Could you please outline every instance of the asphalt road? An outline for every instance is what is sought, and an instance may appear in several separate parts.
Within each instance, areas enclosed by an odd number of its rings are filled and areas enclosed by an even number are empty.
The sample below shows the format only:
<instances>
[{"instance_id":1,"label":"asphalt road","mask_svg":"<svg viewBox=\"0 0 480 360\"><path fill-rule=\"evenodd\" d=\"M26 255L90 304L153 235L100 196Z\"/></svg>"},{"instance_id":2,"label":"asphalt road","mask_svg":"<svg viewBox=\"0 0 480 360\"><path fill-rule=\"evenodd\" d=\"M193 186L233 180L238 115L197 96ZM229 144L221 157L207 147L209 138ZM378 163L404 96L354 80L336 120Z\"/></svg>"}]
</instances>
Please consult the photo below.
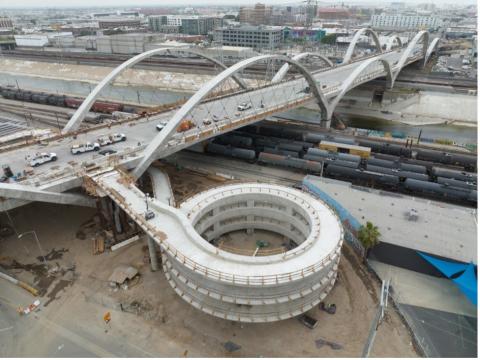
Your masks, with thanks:
<instances>
[{"instance_id":1,"label":"asphalt road","mask_svg":"<svg viewBox=\"0 0 480 360\"><path fill-rule=\"evenodd\" d=\"M247 92L242 92L200 104L191 111L189 117L195 124L195 128L184 133L173 133L173 138L177 140L177 144L166 149L166 143L158 153L158 157L163 157L174 152L191 145L199 140L186 144L181 141L182 137L196 132L199 130L210 129L214 130L209 137L216 136L225 131L215 132L218 126L247 116L260 115L250 123L262 120L261 114L268 111L283 111L285 103L297 100L307 101L311 99L311 94L306 94L304 90L308 86L304 77ZM124 133L127 137L127 141L106 146L114 150L141 149L150 143L158 133L155 127L160 121L168 120L173 116L174 110L133 123L113 124L110 130L93 128L87 133L78 135L75 140L71 135L60 140L50 142L48 146L34 145L6 152L0 153L0 164L9 165L15 174L23 171L27 164L26 158L33 156L38 152L53 152L57 154L58 160L54 163L46 163L35 169L35 175L47 175L55 169L71 168L84 162L105 160L105 157L95 152L86 153L79 155L71 155L70 150L72 144L96 140L101 135L115 133ZM349 75L359 63L355 62L350 64L314 73L315 78L326 97L330 99L339 93L339 86ZM399 51L377 55L393 63L402 55ZM243 102L250 103L253 107L245 111L238 111L237 106ZM217 116L221 121L205 125L203 120L212 118L213 114ZM371 68L378 72L384 68L378 64ZM365 78L362 82L369 81Z\"/></svg>"}]
</instances>

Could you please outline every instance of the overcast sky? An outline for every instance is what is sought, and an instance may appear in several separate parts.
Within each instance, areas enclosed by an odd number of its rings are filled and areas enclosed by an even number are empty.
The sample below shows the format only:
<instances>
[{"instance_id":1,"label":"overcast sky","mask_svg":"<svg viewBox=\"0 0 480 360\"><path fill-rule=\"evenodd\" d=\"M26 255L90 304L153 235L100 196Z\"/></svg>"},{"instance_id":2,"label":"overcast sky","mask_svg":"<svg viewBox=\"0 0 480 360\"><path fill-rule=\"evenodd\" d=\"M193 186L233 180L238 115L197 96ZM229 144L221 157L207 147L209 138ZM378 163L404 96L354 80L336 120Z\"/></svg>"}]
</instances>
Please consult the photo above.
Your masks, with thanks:
<instances>
[{"instance_id":1,"label":"overcast sky","mask_svg":"<svg viewBox=\"0 0 480 360\"><path fill-rule=\"evenodd\" d=\"M109 7L114 6L126 6L130 7L151 6L166 6L166 4L178 6L179 5L189 6L214 5L230 5L253 4L260 2L273 5L298 4L302 1L288 0L177 0L173 1L151 0L60 0L0 0L0 7L54 7L77 6L82 6L86 7L93 6ZM450 3L467 5L474 4L477 0L391 0L394 1L402 1L408 3L425 3L446 4ZM328 1L325 3L336 3L341 4L342 2L346 4L352 3L359 4L379 4L383 2L388 3L392 1L366 0L348 0L342 1Z\"/></svg>"}]
</instances>

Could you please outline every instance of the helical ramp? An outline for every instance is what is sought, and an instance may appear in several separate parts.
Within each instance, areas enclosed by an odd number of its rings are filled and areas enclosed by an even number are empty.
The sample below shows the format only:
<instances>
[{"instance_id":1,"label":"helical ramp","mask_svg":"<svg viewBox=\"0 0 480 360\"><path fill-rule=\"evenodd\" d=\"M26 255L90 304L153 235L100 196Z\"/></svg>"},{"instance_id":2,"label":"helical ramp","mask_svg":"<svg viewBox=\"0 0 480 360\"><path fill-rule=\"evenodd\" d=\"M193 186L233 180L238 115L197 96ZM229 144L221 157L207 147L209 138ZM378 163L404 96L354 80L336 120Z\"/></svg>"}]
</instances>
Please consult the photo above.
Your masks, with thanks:
<instances>
[{"instance_id":1,"label":"helical ramp","mask_svg":"<svg viewBox=\"0 0 480 360\"><path fill-rule=\"evenodd\" d=\"M118 172L114 171L93 179L105 194L109 196L120 206L159 244L162 251L162 265L169 283L180 297L203 312L225 319L243 322L270 322L290 318L306 312L325 298L335 283L343 238L343 229L337 216L330 207L306 193L292 188L270 184L252 183L238 183L221 186L199 193L183 202L178 210L152 198L150 205L156 216L152 219L145 220L145 195L134 184L123 181ZM245 253L239 254L215 246L210 242L224 234L237 230L254 231L259 229L279 234L290 244L288 249L272 254Z\"/></svg>"}]
</instances>

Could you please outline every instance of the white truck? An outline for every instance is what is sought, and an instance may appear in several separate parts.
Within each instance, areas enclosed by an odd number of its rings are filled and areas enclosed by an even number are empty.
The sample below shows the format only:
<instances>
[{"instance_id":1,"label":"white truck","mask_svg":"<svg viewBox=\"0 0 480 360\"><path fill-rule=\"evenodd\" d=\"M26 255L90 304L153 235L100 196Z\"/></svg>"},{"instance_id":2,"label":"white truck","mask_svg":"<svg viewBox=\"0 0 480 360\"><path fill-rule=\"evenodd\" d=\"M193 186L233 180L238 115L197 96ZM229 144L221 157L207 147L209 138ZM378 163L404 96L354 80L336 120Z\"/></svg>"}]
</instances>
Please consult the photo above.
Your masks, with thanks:
<instances>
[{"instance_id":1,"label":"white truck","mask_svg":"<svg viewBox=\"0 0 480 360\"><path fill-rule=\"evenodd\" d=\"M92 151L98 151L100 148L100 144L96 142L92 143L91 142L87 142L87 143L80 144L76 144L72 145L71 149L71 153L74 155Z\"/></svg>"},{"instance_id":2,"label":"white truck","mask_svg":"<svg viewBox=\"0 0 480 360\"><path fill-rule=\"evenodd\" d=\"M122 133L114 133L116 134L106 135L99 136L97 140L100 145L100 146L104 146L109 145L113 143L124 141L126 140L126 135Z\"/></svg>"},{"instance_id":3,"label":"white truck","mask_svg":"<svg viewBox=\"0 0 480 360\"><path fill-rule=\"evenodd\" d=\"M36 167L45 163L55 161L57 160L57 156L56 153L39 153L41 154L36 154L30 161L30 166L35 167Z\"/></svg>"}]
</instances>

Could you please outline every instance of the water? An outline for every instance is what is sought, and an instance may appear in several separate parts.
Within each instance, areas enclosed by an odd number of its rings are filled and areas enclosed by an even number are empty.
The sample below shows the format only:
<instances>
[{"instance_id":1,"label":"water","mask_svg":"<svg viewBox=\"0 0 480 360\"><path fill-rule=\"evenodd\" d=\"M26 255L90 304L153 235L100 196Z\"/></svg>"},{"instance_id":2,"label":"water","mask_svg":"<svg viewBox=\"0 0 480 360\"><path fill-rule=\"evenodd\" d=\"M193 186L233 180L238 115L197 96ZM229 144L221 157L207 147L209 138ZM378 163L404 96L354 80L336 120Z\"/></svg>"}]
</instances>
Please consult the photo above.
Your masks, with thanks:
<instances>
[{"instance_id":1,"label":"water","mask_svg":"<svg viewBox=\"0 0 480 360\"><path fill-rule=\"evenodd\" d=\"M433 125L413 126L395 122L370 118L350 116L341 116L347 126L352 127L376 130L393 133L402 133L406 136L417 137L422 129L422 138L441 139L449 139L461 144L477 144L477 128L452 125ZM5 73L0 73L0 85L5 86L9 85L31 90L62 94L73 94L79 96L87 96L96 85L87 82L35 77L27 75L12 75ZM109 85L101 92L101 97L113 101L133 103L139 103L143 105L152 106L170 103L190 96L191 94L158 89L146 86L130 86ZM302 107L279 115L285 118L319 124L319 113L315 110Z\"/></svg>"},{"instance_id":2,"label":"water","mask_svg":"<svg viewBox=\"0 0 480 360\"><path fill-rule=\"evenodd\" d=\"M62 94L68 94L85 97L93 90L96 85L89 82L65 80L60 79L44 78L27 75L0 73L0 86L12 86L16 88L25 89L42 92ZM191 95L188 93L177 92L144 86L140 86L130 85L126 86L116 85L107 85L100 94L100 98L112 101L123 102L151 106L155 106L173 102Z\"/></svg>"},{"instance_id":3,"label":"water","mask_svg":"<svg viewBox=\"0 0 480 360\"><path fill-rule=\"evenodd\" d=\"M439 124L435 125L431 125L413 126L397 122L370 118L350 116L342 116L341 119L347 126L352 127L366 129L377 130L392 133L402 133L407 136L417 137L422 130L421 138L440 139L448 139L460 144L477 144L477 128L465 126ZM311 123L319 124L319 112L314 110L305 108L300 108L278 115L290 119L295 119Z\"/></svg>"}]
</instances>

